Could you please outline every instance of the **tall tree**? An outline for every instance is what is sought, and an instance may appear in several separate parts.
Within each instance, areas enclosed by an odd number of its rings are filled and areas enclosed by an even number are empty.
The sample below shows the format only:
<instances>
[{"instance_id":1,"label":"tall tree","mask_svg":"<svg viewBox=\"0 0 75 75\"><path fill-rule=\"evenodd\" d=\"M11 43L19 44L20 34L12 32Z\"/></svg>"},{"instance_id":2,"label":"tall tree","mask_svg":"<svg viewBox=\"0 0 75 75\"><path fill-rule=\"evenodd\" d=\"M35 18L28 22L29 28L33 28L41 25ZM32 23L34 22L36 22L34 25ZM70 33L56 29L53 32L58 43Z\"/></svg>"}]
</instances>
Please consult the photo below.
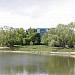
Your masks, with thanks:
<instances>
[{"instance_id":1,"label":"tall tree","mask_svg":"<svg viewBox=\"0 0 75 75\"><path fill-rule=\"evenodd\" d=\"M43 42L45 44L47 41L50 46L54 46L65 47L67 44L69 47L73 47L75 44L75 37L74 39L75 35L75 30L74 23L70 23L69 25L65 25L61 24L57 25L56 28L50 28L50 29L44 36L43 34L42 40L42 44Z\"/></svg>"}]
</instances>

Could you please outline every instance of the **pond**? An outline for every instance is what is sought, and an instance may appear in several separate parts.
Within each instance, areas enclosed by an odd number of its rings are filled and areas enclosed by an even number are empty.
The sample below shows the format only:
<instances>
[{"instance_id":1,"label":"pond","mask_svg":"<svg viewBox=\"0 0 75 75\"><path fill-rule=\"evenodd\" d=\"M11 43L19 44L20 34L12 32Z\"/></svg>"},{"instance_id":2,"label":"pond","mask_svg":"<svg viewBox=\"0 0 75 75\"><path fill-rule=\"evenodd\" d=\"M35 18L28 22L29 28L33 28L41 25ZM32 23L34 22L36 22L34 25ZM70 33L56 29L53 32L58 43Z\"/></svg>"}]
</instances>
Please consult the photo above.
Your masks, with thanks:
<instances>
[{"instance_id":1,"label":"pond","mask_svg":"<svg viewBox=\"0 0 75 75\"><path fill-rule=\"evenodd\" d=\"M75 75L75 58L70 57L58 56L54 56L40 55L25 54L18 54L14 53L16 54L12 53L0 53L0 75Z\"/></svg>"}]
</instances>

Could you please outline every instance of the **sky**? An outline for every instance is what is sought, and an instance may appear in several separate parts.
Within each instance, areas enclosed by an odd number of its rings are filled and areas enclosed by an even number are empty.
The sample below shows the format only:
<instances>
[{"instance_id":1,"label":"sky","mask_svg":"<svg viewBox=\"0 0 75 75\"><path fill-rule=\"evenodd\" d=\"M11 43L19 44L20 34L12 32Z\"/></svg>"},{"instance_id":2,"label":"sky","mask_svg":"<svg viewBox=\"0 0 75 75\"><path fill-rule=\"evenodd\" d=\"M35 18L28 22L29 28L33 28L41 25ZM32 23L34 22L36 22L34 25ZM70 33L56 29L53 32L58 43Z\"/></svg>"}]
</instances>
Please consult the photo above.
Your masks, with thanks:
<instances>
[{"instance_id":1,"label":"sky","mask_svg":"<svg viewBox=\"0 0 75 75\"><path fill-rule=\"evenodd\" d=\"M29 27L34 28L47 28L54 27L59 24L69 24L71 22L75 22L75 0L0 0L0 27L7 26L13 27L16 28L21 28L28 29Z\"/></svg>"}]
</instances>

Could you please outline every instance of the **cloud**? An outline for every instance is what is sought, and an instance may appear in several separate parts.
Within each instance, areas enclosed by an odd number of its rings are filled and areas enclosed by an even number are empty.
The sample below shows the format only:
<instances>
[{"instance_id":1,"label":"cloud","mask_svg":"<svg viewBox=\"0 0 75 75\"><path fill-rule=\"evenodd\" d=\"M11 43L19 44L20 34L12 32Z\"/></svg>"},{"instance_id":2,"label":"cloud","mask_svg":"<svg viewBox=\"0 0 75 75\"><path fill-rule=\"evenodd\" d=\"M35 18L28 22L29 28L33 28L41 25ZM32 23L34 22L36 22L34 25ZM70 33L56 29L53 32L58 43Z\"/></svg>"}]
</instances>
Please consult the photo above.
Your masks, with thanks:
<instances>
[{"instance_id":1,"label":"cloud","mask_svg":"<svg viewBox=\"0 0 75 75\"><path fill-rule=\"evenodd\" d=\"M41 27L45 27L43 28L48 27L46 28L51 27L55 27L57 24L62 23L66 24L71 22L75 21L75 16L74 18L75 14L74 15L75 11L75 1L73 0L11 0L13 1L7 0L0 0L0 26L9 25L7 26L20 27L24 27L26 29L30 27L35 27L33 28Z\"/></svg>"}]
</instances>

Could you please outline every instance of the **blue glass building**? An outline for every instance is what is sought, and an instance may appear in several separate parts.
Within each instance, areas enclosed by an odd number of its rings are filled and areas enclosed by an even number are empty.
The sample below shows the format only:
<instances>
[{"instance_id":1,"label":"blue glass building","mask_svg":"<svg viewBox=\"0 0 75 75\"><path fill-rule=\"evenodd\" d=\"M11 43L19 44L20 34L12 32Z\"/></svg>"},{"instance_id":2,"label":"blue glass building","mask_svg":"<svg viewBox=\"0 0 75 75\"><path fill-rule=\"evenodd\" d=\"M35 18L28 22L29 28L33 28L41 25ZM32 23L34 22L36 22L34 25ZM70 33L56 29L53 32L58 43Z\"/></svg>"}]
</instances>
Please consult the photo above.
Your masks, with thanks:
<instances>
[{"instance_id":1,"label":"blue glass building","mask_svg":"<svg viewBox=\"0 0 75 75\"><path fill-rule=\"evenodd\" d=\"M41 34L39 35L41 36L46 32L48 32L49 28L37 28L37 33Z\"/></svg>"}]
</instances>

